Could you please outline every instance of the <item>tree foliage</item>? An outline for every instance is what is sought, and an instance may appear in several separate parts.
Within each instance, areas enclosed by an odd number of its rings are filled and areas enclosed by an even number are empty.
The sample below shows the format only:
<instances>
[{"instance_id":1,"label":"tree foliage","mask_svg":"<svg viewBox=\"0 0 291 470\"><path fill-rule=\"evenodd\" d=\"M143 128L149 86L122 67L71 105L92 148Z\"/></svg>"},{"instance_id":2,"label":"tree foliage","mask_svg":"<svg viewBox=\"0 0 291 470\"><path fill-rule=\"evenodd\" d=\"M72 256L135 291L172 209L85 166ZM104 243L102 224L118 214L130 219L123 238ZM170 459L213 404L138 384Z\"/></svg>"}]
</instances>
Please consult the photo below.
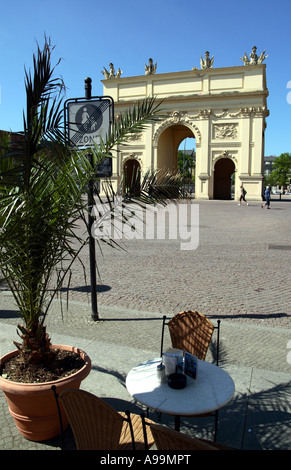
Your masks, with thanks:
<instances>
[{"instance_id":1,"label":"tree foliage","mask_svg":"<svg viewBox=\"0 0 291 470\"><path fill-rule=\"evenodd\" d=\"M182 151L183 150L179 150L178 153L178 171L183 178L191 178L193 175L193 171L195 168L195 161L193 155Z\"/></svg>"},{"instance_id":2,"label":"tree foliage","mask_svg":"<svg viewBox=\"0 0 291 470\"><path fill-rule=\"evenodd\" d=\"M284 188L288 184L290 180L291 174L291 153L283 153L278 157L274 160L273 167L272 171L268 177L268 184L272 186L278 185Z\"/></svg>"}]
</instances>

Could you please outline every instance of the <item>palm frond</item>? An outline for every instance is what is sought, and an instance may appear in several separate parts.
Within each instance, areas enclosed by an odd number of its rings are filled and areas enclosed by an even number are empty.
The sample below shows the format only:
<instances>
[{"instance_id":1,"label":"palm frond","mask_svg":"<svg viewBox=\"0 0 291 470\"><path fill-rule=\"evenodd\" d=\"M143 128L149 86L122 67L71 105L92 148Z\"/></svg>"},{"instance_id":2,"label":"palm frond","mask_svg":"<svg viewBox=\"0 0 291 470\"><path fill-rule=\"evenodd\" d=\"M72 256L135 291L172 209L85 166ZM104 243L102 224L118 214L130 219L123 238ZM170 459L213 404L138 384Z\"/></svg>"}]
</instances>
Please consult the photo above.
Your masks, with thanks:
<instances>
[{"instance_id":1,"label":"palm frond","mask_svg":"<svg viewBox=\"0 0 291 470\"><path fill-rule=\"evenodd\" d=\"M148 97L143 100L132 107L128 109L115 120L110 131L106 136L105 140L100 139L100 144L95 146L95 152L99 155L108 156L112 150L120 144L125 145L127 141L135 135L143 132L147 125L153 122L158 121L162 118L161 112L160 110L161 102L157 102L156 97Z\"/></svg>"},{"instance_id":2,"label":"palm frond","mask_svg":"<svg viewBox=\"0 0 291 470\"><path fill-rule=\"evenodd\" d=\"M132 231L136 231L135 224L137 218L136 207L145 212L149 205L162 206L166 206L169 202L174 203L184 197L184 193L179 176L164 174L161 172L148 170L140 183L138 174L134 177L128 190L124 190L124 185L122 180L116 192L110 179L106 180L102 182L102 196L96 194L97 201L93 213L95 221L93 225L92 234L101 248L101 243L106 243L113 247L125 249L122 240L125 227L130 227Z\"/></svg>"},{"instance_id":3,"label":"palm frond","mask_svg":"<svg viewBox=\"0 0 291 470\"><path fill-rule=\"evenodd\" d=\"M89 234L78 236L76 228L81 220L88 229L88 209L84 194L101 160L134 135L143 131L148 124L160 118L159 105L154 98L148 98L127 111L115 122L111 131L104 141L92 148L93 163L87 157L88 151L75 151L65 145L62 124L62 112L61 105L64 86L62 78L54 78L55 67L51 66L51 56L53 49L46 37L43 50L38 47L33 59L33 74L25 70L25 83L27 102L23 132L18 134L17 142L1 139L0 147L0 268L11 289L25 324L21 331L21 336L26 337L31 329L33 338L37 338L42 330L50 302L63 286L75 260L79 259L80 252L88 242ZM168 198L179 197L179 185L169 176L148 172L142 181L139 193L134 202L143 205L150 203L164 203ZM128 204L130 194L125 194L116 205L116 197L121 195L115 192L112 185L108 182L106 198L101 204L107 203L107 212L110 217ZM121 222L131 224L131 215L120 211ZM117 246L115 239L106 238L105 242ZM28 342L23 338L26 347Z\"/></svg>"}]
</instances>

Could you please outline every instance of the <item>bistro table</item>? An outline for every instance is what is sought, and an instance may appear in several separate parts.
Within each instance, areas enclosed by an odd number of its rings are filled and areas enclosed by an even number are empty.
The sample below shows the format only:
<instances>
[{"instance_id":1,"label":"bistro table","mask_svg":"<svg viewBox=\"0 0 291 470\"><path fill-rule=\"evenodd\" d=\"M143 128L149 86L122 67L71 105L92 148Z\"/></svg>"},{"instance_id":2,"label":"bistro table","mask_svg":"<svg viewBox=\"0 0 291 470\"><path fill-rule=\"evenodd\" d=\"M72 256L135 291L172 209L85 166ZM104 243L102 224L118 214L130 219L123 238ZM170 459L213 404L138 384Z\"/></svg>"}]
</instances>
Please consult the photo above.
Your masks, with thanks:
<instances>
[{"instance_id":1,"label":"bistro table","mask_svg":"<svg viewBox=\"0 0 291 470\"><path fill-rule=\"evenodd\" d=\"M166 414L175 416L175 429L180 430L180 416L194 416L208 414L219 409L225 405L232 399L235 389L234 382L228 373L219 367L211 363L202 360L198 360L198 371L196 380L187 375L187 384L185 388L181 389L173 389L168 385L167 380L163 383L159 383L157 377L157 365L161 363L161 358L149 360L131 369L126 378L126 386L129 393L139 402L147 407Z\"/></svg>"}]
</instances>

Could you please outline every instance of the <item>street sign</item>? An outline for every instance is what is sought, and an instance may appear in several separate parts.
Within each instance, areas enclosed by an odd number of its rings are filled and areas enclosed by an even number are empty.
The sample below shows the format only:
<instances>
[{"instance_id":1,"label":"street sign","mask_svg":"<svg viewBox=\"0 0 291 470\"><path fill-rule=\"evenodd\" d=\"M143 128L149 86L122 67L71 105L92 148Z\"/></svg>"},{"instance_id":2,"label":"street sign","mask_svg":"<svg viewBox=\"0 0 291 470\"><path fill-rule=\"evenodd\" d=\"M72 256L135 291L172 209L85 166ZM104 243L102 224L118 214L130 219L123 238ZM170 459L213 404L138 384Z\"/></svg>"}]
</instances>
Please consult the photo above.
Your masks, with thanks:
<instances>
[{"instance_id":1,"label":"street sign","mask_svg":"<svg viewBox=\"0 0 291 470\"><path fill-rule=\"evenodd\" d=\"M95 174L96 177L111 177L112 175L112 159L111 157L107 157L97 166Z\"/></svg>"},{"instance_id":2,"label":"street sign","mask_svg":"<svg viewBox=\"0 0 291 470\"><path fill-rule=\"evenodd\" d=\"M67 100L65 104L65 121L67 140L73 146L80 148L84 148L92 146L95 143L100 144L100 135L104 141L110 129L110 126L112 122L112 102L110 98L97 97L97 99L85 100L80 98Z\"/></svg>"}]
</instances>

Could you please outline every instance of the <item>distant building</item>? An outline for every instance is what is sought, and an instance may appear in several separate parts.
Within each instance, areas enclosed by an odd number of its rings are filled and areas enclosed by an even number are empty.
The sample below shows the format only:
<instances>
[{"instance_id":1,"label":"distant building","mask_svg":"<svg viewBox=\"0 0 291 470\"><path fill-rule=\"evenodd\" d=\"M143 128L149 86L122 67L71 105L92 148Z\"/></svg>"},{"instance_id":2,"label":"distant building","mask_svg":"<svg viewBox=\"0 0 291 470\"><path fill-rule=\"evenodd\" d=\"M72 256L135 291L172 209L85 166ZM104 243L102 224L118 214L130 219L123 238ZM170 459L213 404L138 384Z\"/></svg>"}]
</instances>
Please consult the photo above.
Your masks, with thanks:
<instances>
[{"instance_id":1,"label":"distant building","mask_svg":"<svg viewBox=\"0 0 291 470\"><path fill-rule=\"evenodd\" d=\"M274 159L275 161L276 156L272 155L270 156L265 156L264 159L264 176L269 176L272 171L273 167Z\"/></svg>"}]
</instances>

